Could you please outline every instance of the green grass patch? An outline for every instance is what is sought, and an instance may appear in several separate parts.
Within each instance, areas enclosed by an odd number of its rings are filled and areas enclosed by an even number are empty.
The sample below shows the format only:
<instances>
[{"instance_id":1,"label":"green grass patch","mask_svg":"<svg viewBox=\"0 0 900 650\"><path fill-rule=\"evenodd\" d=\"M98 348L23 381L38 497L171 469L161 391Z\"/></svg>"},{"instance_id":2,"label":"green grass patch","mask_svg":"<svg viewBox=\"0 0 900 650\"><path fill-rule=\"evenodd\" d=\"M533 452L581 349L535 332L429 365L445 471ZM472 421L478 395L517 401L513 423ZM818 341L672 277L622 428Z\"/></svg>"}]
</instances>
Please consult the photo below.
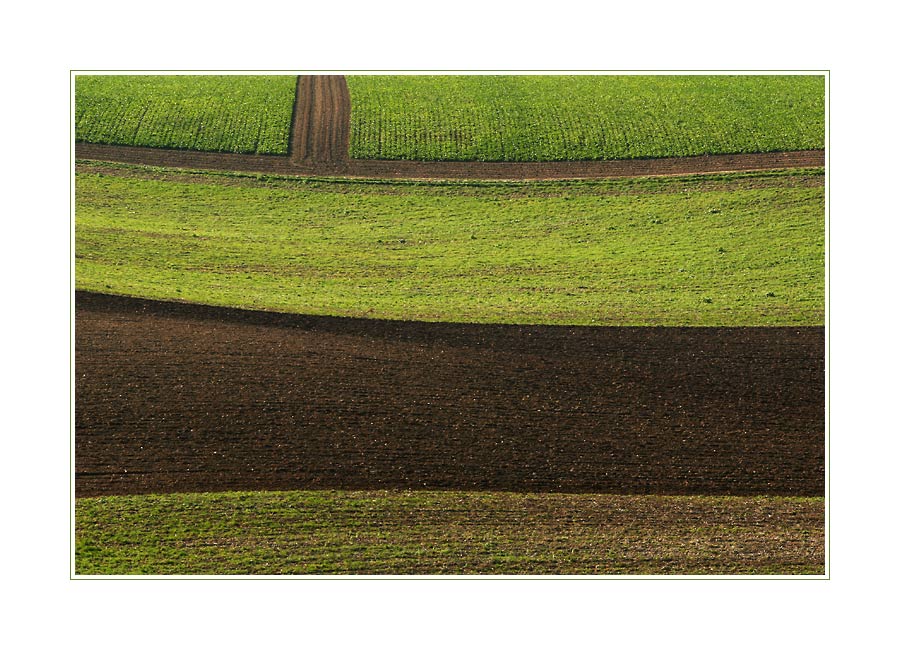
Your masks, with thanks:
<instances>
[{"instance_id":1,"label":"green grass patch","mask_svg":"<svg viewBox=\"0 0 900 650\"><path fill-rule=\"evenodd\" d=\"M78 575L189 575L364 574L368 575L433 574L824 574L824 498L730 497L679 497L447 492L305 492L249 492L80 498L76 500L75 570Z\"/></svg>"},{"instance_id":2,"label":"green grass patch","mask_svg":"<svg viewBox=\"0 0 900 650\"><path fill-rule=\"evenodd\" d=\"M799 75L595 75L561 76L536 75L348 76L352 104L350 153L352 158L377 159L502 161L599 160L818 149L825 148L825 76Z\"/></svg>"},{"instance_id":3,"label":"green grass patch","mask_svg":"<svg viewBox=\"0 0 900 650\"><path fill-rule=\"evenodd\" d=\"M76 173L76 288L144 297L300 313L415 320L539 324L740 326L819 325L824 323L824 176L821 170L559 183L474 183L356 182L257 177L237 174L181 173L108 165L86 165Z\"/></svg>"},{"instance_id":4,"label":"green grass patch","mask_svg":"<svg viewBox=\"0 0 900 650\"><path fill-rule=\"evenodd\" d=\"M148 75L77 75L75 79L75 136L77 141L96 143L224 152L267 154L287 154L296 86L296 76Z\"/></svg>"}]
</instances>

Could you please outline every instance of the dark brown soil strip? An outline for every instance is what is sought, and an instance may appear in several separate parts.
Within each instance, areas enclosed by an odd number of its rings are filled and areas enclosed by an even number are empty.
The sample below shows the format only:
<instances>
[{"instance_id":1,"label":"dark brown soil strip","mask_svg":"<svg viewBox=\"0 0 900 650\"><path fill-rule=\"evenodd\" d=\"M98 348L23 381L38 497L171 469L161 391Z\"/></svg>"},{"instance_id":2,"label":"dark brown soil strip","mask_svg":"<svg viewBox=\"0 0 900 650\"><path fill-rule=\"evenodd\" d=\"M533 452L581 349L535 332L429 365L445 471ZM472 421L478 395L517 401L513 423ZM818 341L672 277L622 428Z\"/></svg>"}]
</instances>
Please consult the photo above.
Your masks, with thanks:
<instances>
[{"instance_id":1,"label":"dark brown soil strip","mask_svg":"<svg viewBox=\"0 0 900 650\"><path fill-rule=\"evenodd\" d=\"M825 164L824 151L801 151L795 152L719 155L679 158L610 161L572 161L513 163L489 162L435 162L352 160L348 168L348 176L387 178L427 178L517 180L548 180L606 178L748 171L788 168L821 167Z\"/></svg>"},{"instance_id":2,"label":"dark brown soil strip","mask_svg":"<svg viewBox=\"0 0 900 650\"><path fill-rule=\"evenodd\" d=\"M354 160L326 163L295 163L292 158L285 156L201 152L80 143L76 143L76 158L80 160L97 160L177 168L240 171L305 176L320 176L337 175L346 177L379 178L530 180L580 179L732 172L792 168L824 167L825 151L809 151L751 154L716 155L680 158L609 161L575 161L520 163L484 162L437 162Z\"/></svg>"},{"instance_id":3,"label":"dark brown soil strip","mask_svg":"<svg viewBox=\"0 0 900 650\"><path fill-rule=\"evenodd\" d=\"M75 454L77 496L160 492L324 488L460 489L541 492L600 492L626 494L824 495L824 328L636 328L517 326L425 323L297 316L76 293Z\"/></svg>"}]
</instances>

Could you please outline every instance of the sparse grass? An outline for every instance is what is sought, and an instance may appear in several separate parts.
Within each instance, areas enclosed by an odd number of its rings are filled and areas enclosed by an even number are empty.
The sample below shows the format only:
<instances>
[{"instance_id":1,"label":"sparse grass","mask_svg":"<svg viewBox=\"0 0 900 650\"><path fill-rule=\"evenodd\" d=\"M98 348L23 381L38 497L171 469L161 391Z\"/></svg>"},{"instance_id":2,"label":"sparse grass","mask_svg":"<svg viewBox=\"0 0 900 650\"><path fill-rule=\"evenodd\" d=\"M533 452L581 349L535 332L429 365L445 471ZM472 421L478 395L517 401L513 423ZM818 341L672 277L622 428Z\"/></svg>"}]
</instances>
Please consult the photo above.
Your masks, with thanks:
<instances>
[{"instance_id":1,"label":"sparse grass","mask_svg":"<svg viewBox=\"0 0 900 650\"><path fill-rule=\"evenodd\" d=\"M824 498L737 497L688 497L446 492L348 492L308 491L162 495L89 498L76 500L76 573L82 575L117 574L242 574L382 574L824 574Z\"/></svg>"},{"instance_id":2,"label":"sparse grass","mask_svg":"<svg viewBox=\"0 0 900 650\"><path fill-rule=\"evenodd\" d=\"M712 154L824 149L825 77L812 75L590 75L568 76L537 75L387 76L348 76L352 103L350 152L352 158L435 160L534 161L650 158Z\"/></svg>"},{"instance_id":3,"label":"sparse grass","mask_svg":"<svg viewBox=\"0 0 900 650\"><path fill-rule=\"evenodd\" d=\"M122 166L86 165L76 175L76 288L145 297L303 313L434 321L627 325L757 326L768 325L821 325L824 321L824 178L822 170L566 183L462 183L364 182L262 178L236 174L182 173Z\"/></svg>"}]
</instances>

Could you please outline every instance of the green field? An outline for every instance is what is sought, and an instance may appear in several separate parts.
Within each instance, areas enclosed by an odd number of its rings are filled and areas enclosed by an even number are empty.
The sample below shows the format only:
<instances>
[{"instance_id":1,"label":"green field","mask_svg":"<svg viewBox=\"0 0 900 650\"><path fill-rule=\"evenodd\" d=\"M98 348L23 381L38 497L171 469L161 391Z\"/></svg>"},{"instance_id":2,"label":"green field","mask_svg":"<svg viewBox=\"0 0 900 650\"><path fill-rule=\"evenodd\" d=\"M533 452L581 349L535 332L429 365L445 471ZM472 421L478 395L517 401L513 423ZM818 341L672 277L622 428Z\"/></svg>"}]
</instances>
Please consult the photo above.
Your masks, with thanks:
<instances>
[{"instance_id":1,"label":"green field","mask_svg":"<svg viewBox=\"0 0 900 650\"><path fill-rule=\"evenodd\" d=\"M536 324L739 326L818 325L824 324L824 174L818 170L583 182L514 183L366 182L265 178L237 174L181 173L113 165L82 164L76 176L76 288L145 297L290 312L409 320Z\"/></svg>"},{"instance_id":2,"label":"green field","mask_svg":"<svg viewBox=\"0 0 900 650\"><path fill-rule=\"evenodd\" d=\"M210 151L268 154L287 154L296 88L296 76L106 75L77 75L75 81L75 136L77 141L96 143Z\"/></svg>"},{"instance_id":3,"label":"green field","mask_svg":"<svg viewBox=\"0 0 900 650\"><path fill-rule=\"evenodd\" d=\"M680 497L449 492L345 492L313 491L129 496L78 499L76 503L76 574L86 575L181 574L199 575L356 574L379 575L414 574L824 574L824 498Z\"/></svg>"},{"instance_id":4,"label":"green field","mask_svg":"<svg viewBox=\"0 0 900 650\"><path fill-rule=\"evenodd\" d=\"M825 136L825 76L719 75L549 76L545 75L411 76L348 76L351 100L351 158L378 159L503 161L591 160L651 158L713 154L823 149Z\"/></svg>"},{"instance_id":5,"label":"green field","mask_svg":"<svg viewBox=\"0 0 900 650\"><path fill-rule=\"evenodd\" d=\"M824 77L808 75L589 75L567 76L529 75L372 75L347 77L352 100L350 156L361 159L526 161L629 159L824 148ZM107 75L76 75L76 141L223 152L287 154L296 84L295 76Z\"/></svg>"}]
</instances>

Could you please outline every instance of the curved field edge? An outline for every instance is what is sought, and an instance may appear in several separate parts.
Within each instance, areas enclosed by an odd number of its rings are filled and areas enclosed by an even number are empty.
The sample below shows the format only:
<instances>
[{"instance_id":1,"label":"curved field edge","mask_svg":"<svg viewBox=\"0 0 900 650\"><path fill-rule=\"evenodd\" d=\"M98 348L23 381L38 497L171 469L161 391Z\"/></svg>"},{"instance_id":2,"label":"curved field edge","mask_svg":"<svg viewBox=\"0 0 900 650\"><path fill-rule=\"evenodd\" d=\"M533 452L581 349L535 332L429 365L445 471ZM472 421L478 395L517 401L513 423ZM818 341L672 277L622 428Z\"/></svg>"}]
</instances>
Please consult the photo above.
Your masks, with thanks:
<instances>
[{"instance_id":1,"label":"curved field edge","mask_svg":"<svg viewBox=\"0 0 900 650\"><path fill-rule=\"evenodd\" d=\"M597 75L557 76L539 75L383 76L347 76L352 101L350 158L363 159L437 161L576 161L682 157L700 155L823 149L825 137L825 84L823 75Z\"/></svg>"},{"instance_id":2,"label":"curved field edge","mask_svg":"<svg viewBox=\"0 0 900 650\"><path fill-rule=\"evenodd\" d=\"M662 178L545 183L331 181L230 174L172 172L83 165L76 174L76 288L107 293L297 313L405 320L535 324L748 326L821 325L824 320L824 171L808 170Z\"/></svg>"},{"instance_id":3,"label":"curved field edge","mask_svg":"<svg viewBox=\"0 0 900 650\"><path fill-rule=\"evenodd\" d=\"M273 575L334 574L389 575L485 574L566 575L717 574L824 575L824 498L726 497L678 497L454 492L338 491L293 491L100 497L75 500L75 567L77 575Z\"/></svg>"},{"instance_id":4,"label":"curved field edge","mask_svg":"<svg viewBox=\"0 0 900 650\"><path fill-rule=\"evenodd\" d=\"M217 75L75 75L75 138L78 142L217 152L288 155L291 136L291 122L296 94L297 76Z\"/></svg>"},{"instance_id":5,"label":"curved field edge","mask_svg":"<svg viewBox=\"0 0 900 650\"><path fill-rule=\"evenodd\" d=\"M261 155L221 153L96 144L78 142L75 146L76 164L103 161L114 164L153 166L183 170L211 170L297 177L319 177L380 180L397 179L527 181L568 180L668 176L809 168L822 168L825 164L825 150L815 150L762 153L710 155L689 157L603 161L505 162L455 162L376 160L348 160L335 163L299 160L295 156Z\"/></svg>"}]
</instances>

